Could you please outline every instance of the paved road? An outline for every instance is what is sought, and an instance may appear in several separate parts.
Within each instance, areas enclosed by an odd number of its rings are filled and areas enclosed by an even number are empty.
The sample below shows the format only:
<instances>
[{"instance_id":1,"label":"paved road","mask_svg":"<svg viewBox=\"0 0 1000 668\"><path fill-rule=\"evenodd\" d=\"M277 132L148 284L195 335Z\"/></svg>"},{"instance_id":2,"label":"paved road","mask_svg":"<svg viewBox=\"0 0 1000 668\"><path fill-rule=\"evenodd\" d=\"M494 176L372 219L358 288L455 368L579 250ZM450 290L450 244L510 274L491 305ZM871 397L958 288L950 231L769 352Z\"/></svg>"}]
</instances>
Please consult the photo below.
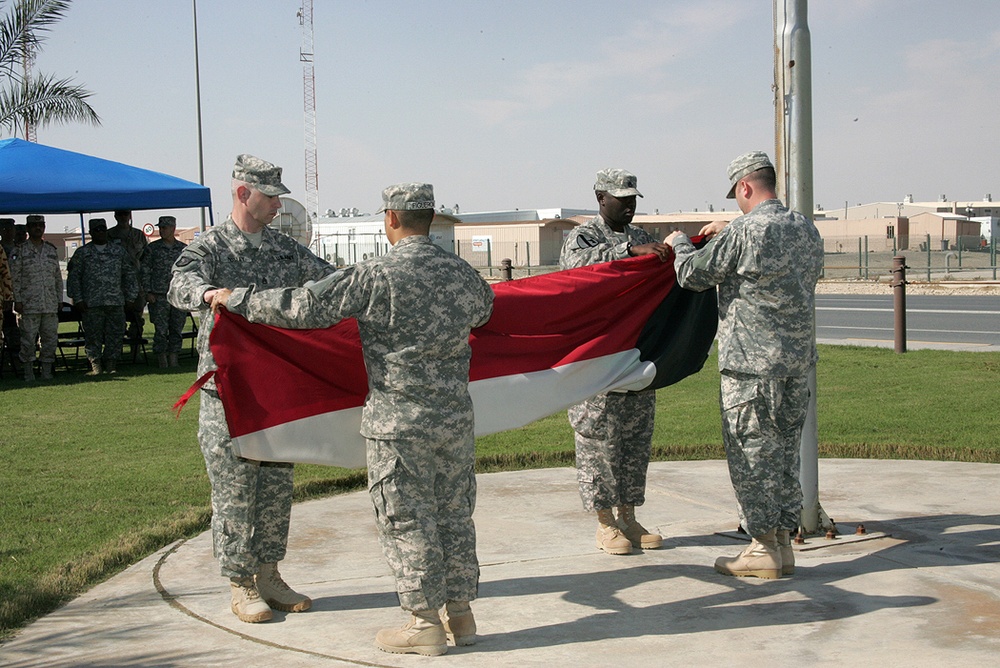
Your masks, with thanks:
<instances>
[{"instance_id":1,"label":"paved road","mask_svg":"<svg viewBox=\"0 0 1000 668\"><path fill-rule=\"evenodd\" d=\"M906 324L908 349L929 348L1000 351L1000 297L987 296L908 295L906 300L907 310ZM841 295L823 294L816 297L817 317L817 339L824 342L893 347L894 338L893 299L891 295Z\"/></svg>"}]
</instances>

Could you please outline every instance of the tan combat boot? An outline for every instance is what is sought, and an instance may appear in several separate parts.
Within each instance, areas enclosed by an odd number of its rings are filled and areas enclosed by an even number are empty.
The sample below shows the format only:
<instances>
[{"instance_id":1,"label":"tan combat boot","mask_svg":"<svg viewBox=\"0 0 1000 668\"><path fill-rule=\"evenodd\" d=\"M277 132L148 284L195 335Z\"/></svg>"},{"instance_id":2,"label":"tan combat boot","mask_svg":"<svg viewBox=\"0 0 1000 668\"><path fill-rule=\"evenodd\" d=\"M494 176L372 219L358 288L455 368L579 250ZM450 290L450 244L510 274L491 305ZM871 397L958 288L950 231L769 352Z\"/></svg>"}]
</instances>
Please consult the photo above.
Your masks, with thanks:
<instances>
[{"instance_id":1,"label":"tan combat boot","mask_svg":"<svg viewBox=\"0 0 1000 668\"><path fill-rule=\"evenodd\" d=\"M53 368L54 364L51 362L42 362L41 367L41 376L40 376L42 380L52 380L54 376L53 375Z\"/></svg>"},{"instance_id":2,"label":"tan combat boot","mask_svg":"<svg viewBox=\"0 0 1000 668\"><path fill-rule=\"evenodd\" d=\"M179 365L178 353L174 352L169 354L169 362L168 360L169 367L178 367Z\"/></svg>"},{"instance_id":3,"label":"tan combat boot","mask_svg":"<svg viewBox=\"0 0 1000 668\"><path fill-rule=\"evenodd\" d=\"M117 374L117 359L108 359L104 361L104 370L109 374Z\"/></svg>"},{"instance_id":4,"label":"tan combat boot","mask_svg":"<svg viewBox=\"0 0 1000 668\"><path fill-rule=\"evenodd\" d=\"M599 525L596 535L596 547L611 555L621 555L630 554L632 550L632 542L622 534L611 509L597 510Z\"/></svg>"},{"instance_id":5,"label":"tan combat boot","mask_svg":"<svg viewBox=\"0 0 1000 668\"><path fill-rule=\"evenodd\" d=\"M629 539L633 547L644 549L656 549L662 547L662 536L652 533L647 530L636 520L634 512L634 506L628 505L620 505L618 508L618 524L622 531L625 537Z\"/></svg>"},{"instance_id":6,"label":"tan combat boot","mask_svg":"<svg viewBox=\"0 0 1000 668\"><path fill-rule=\"evenodd\" d=\"M776 530L776 539L781 557L782 567L781 575L793 575L795 571L795 566L794 551L791 542L791 534L789 530Z\"/></svg>"},{"instance_id":7,"label":"tan combat boot","mask_svg":"<svg viewBox=\"0 0 1000 668\"><path fill-rule=\"evenodd\" d=\"M101 360L97 359L88 359L91 369L84 375L89 376L97 376L101 374L103 370L102 367Z\"/></svg>"},{"instance_id":8,"label":"tan combat boot","mask_svg":"<svg viewBox=\"0 0 1000 668\"><path fill-rule=\"evenodd\" d=\"M446 635L439 614L436 610L425 610L423 611L414 611L410 620L400 628L386 628L379 631L376 636L375 643L378 648L386 652L400 654L412 653L428 656L437 656L447 653Z\"/></svg>"},{"instance_id":9,"label":"tan combat boot","mask_svg":"<svg viewBox=\"0 0 1000 668\"><path fill-rule=\"evenodd\" d=\"M753 537L749 546L738 556L734 558L719 557L715 563L715 570L721 574L743 577L757 577L767 579L776 579L780 577L782 569L781 553L776 538L776 533L774 528L766 534Z\"/></svg>"},{"instance_id":10,"label":"tan combat boot","mask_svg":"<svg viewBox=\"0 0 1000 668\"><path fill-rule=\"evenodd\" d=\"M23 378L25 382L34 382L35 378L33 370L33 363L28 363L23 365Z\"/></svg>"},{"instance_id":11,"label":"tan combat boot","mask_svg":"<svg viewBox=\"0 0 1000 668\"><path fill-rule=\"evenodd\" d=\"M475 644L476 640L477 626L469 602L463 601L448 601L442 610L441 619L448 642L458 646L467 646Z\"/></svg>"},{"instance_id":12,"label":"tan combat boot","mask_svg":"<svg viewBox=\"0 0 1000 668\"><path fill-rule=\"evenodd\" d=\"M158 368L167 368L168 364L168 360L167 353L158 353Z\"/></svg>"},{"instance_id":13,"label":"tan combat boot","mask_svg":"<svg viewBox=\"0 0 1000 668\"><path fill-rule=\"evenodd\" d=\"M256 586L260 595L271 608L287 612L302 612L310 609L312 602L310 598L294 591L285 583L278 571L276 562L261 564L259 573L255 577Z\"/></svg>"},{"instance_id":14,"label":"tan combat boot","mask_svg":"<svg viewBox=\"0 0 1000 668\"><path fill-rule=\"evenodd\" d=\"M253 576L243 578L231 578L231 610L241 621L249 623L258 623L271 620L273 616L271 609L261 597L255 585Z\"/></svg>"}]
</instances>

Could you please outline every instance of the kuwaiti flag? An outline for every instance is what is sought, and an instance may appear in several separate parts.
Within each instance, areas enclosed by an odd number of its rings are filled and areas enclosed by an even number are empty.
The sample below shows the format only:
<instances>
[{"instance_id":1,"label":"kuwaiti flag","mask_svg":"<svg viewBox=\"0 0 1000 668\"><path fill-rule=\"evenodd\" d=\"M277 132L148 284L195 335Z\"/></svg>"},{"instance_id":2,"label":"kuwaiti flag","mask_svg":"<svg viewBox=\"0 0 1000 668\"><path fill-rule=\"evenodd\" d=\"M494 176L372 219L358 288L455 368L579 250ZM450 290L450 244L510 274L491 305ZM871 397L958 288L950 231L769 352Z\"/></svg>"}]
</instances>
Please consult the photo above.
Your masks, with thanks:
<instances>
[{"instance_id":1,"label":"kuwaiti flag","mask_svg":"<svg viewBox=\"0 0 1000 668\"><path fill-rule=\"evenodd\" d=\"M701 369L709 353L717 327L716 291L696 293L677 288L672 264L648 255L495 284L494 312L489 322L471 333L470 393L474 403L477 436L519 427L603 392L663 388ZM357 323L351 318L323 330L289 330L252 323L221 309L209 340L218 368L215 379L238 455L255 460L326 464L353 468L365 466L365 442L360 435L361 411L368 388Z\"/></svg>"}]
</instances>

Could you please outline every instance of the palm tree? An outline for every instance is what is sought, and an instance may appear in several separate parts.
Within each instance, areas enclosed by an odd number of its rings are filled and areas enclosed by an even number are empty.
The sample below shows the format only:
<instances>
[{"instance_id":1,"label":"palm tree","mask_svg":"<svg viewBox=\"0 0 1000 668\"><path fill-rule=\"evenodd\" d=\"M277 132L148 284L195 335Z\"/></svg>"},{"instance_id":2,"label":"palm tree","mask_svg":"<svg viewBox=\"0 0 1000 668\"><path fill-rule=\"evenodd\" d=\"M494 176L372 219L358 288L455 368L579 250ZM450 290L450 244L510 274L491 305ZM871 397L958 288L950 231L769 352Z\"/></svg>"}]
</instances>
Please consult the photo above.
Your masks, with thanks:
<instances>
[{"instance_id":1,"label":"palm tree","mask_svg":"<svg viewBox=\"0 0 1000 668\"><path fill-rule=\"evenodd\" d=\"M87 101L92 93L68 79L56 79L53 75L31 74L31 63L46 34L68 11L71 0L14 0L9 8L0 18L0 135L21 133L27 139L32 139L35 129L54 123L84 122L100 126L100 118ZM0 0L0 9L6 3Z\"/></svg>"}]
</instances>

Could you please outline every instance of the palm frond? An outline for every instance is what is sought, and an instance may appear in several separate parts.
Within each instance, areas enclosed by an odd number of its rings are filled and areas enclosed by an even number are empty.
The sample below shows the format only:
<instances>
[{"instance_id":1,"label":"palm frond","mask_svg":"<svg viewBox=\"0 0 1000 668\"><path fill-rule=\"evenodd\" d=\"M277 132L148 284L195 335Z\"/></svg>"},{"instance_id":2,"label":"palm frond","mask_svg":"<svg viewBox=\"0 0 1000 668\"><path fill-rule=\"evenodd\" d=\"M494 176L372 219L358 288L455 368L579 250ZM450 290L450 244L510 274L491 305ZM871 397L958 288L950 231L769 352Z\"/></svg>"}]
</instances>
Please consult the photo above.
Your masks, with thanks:
<instances>
[{"instance_id":1,"label":"palm frond","mask_svg":"<svg viewBox=\"0 0 1000 668\"><path fill-rule=\"evenodd\" d=\"M89 91L67 79L56 80L51 74L29 79L27 86L8 87L0 89L0 127L12 132L23 120L29 120L37 129L52 124L63 124L81 122L100 126L100 117L87 101L93 94Z\"/></svg>"},{"instance_id":2,"label":"palm frond","mask_svg":"<svg viewBox=\"0 0 1000 668\"><path fill-rule=\"evenodd\" d=\"M36 53L45 37L53 25L64 17L70 6L70 0L15 0L0 19L0 72L9 75L19 69L25 56Z\"/></svg>"}]
</instances>

